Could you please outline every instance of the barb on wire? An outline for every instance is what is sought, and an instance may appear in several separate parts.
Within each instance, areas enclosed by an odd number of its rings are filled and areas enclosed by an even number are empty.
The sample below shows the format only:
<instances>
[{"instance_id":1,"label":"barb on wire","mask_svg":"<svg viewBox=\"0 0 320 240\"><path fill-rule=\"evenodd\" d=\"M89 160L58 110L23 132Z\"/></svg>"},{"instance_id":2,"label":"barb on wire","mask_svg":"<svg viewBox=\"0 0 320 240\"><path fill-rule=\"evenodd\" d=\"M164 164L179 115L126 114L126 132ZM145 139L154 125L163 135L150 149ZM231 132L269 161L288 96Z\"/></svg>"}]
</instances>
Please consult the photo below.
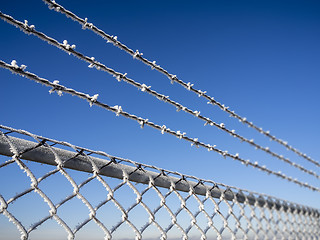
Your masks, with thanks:
<instances>
[{"instance_id":1,"label":"barb on wire","mask_svg":"<svg viewBox=\"0 0 320 240\"><path fill-rule=\"evenodd\" d=\"M115 46L123 50L129 54L135 59L137 59L154 69L168 77L172 84L176 82L186 88L186 89L195 93L200 97L202 97L208 100L208 104L216 105L222 110L228 113L232 117L236 118L241 122L252 128L276 142L282 145L296 154L319 167L320 167L320 163L310 157L306 154L302 152L290 145L285 141L280 139L273 135L268 131L264 130L251 122L248 121L247 118L243 117L231 110L223 104L214 99L214 97L209 96L206 91L203 91L193 88L194 84L189 83L191 82L186 83L180 79L178 79L176 75L171 74L166 70L159 65L156 64L156 61L151 61L143 57L139 50L134 51L124 44L119 41L118 40L117 36L111 36L102 30L97 27L92 23L87 23L88 18L82 19L72 12L66 9L61 5L55 2L55 0L42 0L47 4L48 4L50 9L54 9L58 12L63 14L82 25L84 29L89 29L98 35L107 40L108 43L111 43Z\"/></svg>"},{"instance_id":2,"label":"barb on wire","mask_svg":"<svg viewBox=\"0 0 320 240\"><path fill-rule=\"evenodd\" d=\"M107 110L114 112L118 116L123 116L130 119L134 120L140 125L142 121L146 125L147 125L164 133L168 133L180 139L183 139L198 147L202 147L207 149L209 151L213 151L218 153L224 157L228 157L234 160L238 161L247 166L250 166L257 169L267 173L267 174L271 174L303 187L307 188L311 190L320 192L320 189L307 183L304 183L294 178L287 176L279 171L277 172L269 169L265 166L259 165L257 161L255 162L241 158L238 154L234 155L219 149L215 146L208 144L206 144L198 140L198 138L191 138L185 135L182 135L181 132L176 131L172 130L164 125L159 125L148 120L130 113L123 111L122 107L117 105L112 107L104 103L97 101L94 94L93 97L88 94L83 93L56 83L50 82L49 80L39 77L35 74L16 68L11 65L4 62L0 60L0 67L7 69L16 74L18 74L29 79L58 90L78 97L82 99L86 100L90 103L98 106Z\"/></svg>"},{"instance_id":3,"label":"barb on wire","mask_svg":"<svg viewBox=\"0 0 320 240\"><path fill-rule=\"evenodd\" d=\"M264 147L256 143L255 143L253 139L248 139L238 134L233 130L226 128L224 123L217 123L207 117L201 115L200 111L192 110L186 107L181 104L170 99L169 97L159 93L151 89L151 86L148 86L135 81L135 80L128 78L126 72L125 74L117 72L101 63L96 61L94 57L89 57L82 54L74 50L75 49L75 45L70 46L65 39L62 44L56 40L45 35L45 34L35 30L27 28L23 23L18 21L14 19L10 16L0 13L0 17L4 19L22 30L35 35L41 39L79 58L84 61L88 62L90 68L94 68L105 71L115 77L118 81L122 80L134 86L139 89L143 92L146 92L160 100L168 103L173 106L177 108L177 112L181 110L192 115L205 122L205 125L214 126L221 130L226 132L232 136L237 138L241 141L249 144L257 149L261 150L272 156L277 158L282 161L300 170L305 173L309 174L319 179L320 179L319 175L313 171L308 169L294 162L287 158L272 151L268 147ZM96 93L89 101L91 107L93 103L97 99L98 95ZM55 91L60 95L63 93L54 86L49 92L51 93ZM14 64L10 63L16 68L19 68L16 64L16 60L12 60ZM27 67L22 64L21 69L23 70ZM200 91L199 97L200 96L206 93L201 91ZM145 122L143 121L139 124L143 127ZM57 80L52 83L60 83ZM192 87L193 84L189 84L188 87ZM173 79L177 78L174 75ZM121 111L121 108L116 111ZM119 114L117 112L117 117Z\"/></svg>"}]
</instances>

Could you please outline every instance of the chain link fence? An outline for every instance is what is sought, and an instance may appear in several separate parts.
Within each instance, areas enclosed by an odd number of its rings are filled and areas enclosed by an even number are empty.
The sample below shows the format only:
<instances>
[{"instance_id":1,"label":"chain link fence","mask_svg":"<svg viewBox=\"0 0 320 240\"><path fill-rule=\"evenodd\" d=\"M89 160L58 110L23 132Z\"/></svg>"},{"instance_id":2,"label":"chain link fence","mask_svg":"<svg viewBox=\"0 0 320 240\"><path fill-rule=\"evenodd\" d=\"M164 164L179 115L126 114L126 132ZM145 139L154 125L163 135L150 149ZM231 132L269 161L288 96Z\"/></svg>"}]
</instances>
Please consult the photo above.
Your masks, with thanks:
<instances>
[{"instance_id":1,"label":"chain link fence","mask_svg":"<svg viewBox=\"0 0 320 240\"><path fill-rule=\"evenodd\" d=\"M103 152L86 149L62 142L38 136L22 130L18 130L0 125L0 228L1 236L7 239L42 239L71 239L219 239L318 239L320 235L320 214L319 210L282 200L269 196L244 190L162 169L113 156Z\"/></svg>"}]
</instances>

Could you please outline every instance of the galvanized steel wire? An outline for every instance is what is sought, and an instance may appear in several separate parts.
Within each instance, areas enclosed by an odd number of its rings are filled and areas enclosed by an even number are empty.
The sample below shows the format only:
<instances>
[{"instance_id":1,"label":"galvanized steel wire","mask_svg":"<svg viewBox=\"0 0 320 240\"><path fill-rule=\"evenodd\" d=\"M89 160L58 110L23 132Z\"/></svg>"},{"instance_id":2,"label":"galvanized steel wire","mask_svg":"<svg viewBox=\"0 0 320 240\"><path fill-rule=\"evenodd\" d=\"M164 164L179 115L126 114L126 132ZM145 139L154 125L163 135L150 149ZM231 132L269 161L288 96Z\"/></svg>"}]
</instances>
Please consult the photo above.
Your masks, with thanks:
<instances>
[{"instance_id":1,"label":"galvanized steel wire","mask_svg":"<svg viewBox=\"0 0 320 240\"><path fill-rule=\"evenodd\" d=\"M259 127L240 115L231 110L226 106L207 94L207 92L199 90L193 87L195 85L190 82L186 83L173 74L170 74L167 70L163 68L154 61L151 61L145 58L142 53L139 52L139 50L134 51L124 44L119 41L117 36L112 36L106 33L102 30L97 27L92 23L89 23L87 18L83 19L72 12L66 9L60 4L56 3L55 0L42 0L47 4L51 10L54 10L63 14L82 25L82 29L88 29L92 31L115 46L123 50L129 54L135 59L139 60L145 64L165 75L172 83L176 82L188 90L209 101L208 104L216 105L222 110L228 113L232 117L236 118L241 122L254 129L260 133L266 136L272 140L282 145L291 151L303 158L319 167L320 167L320 163L309 156L307 154L303 153L296 148L290 145L285 141L278 138L270 133L270 131L263 130L263 128ZM262 150L267 152L276 157L282 160L286 161L283 157L276 154L272 153L267 148L261 147L254 143L246 141L250 144Z\"/></svg>"},{"instance_id":2,"label":"galvanized steel wire","mask_svg":"<svg viewBox=\"0 0 320 240\"><path fill-rule=\"evenodd\" d=\"M306 188L310 190L320 192L320 189L306 182L302 182L295 178L288 176L280 171L277 172L269 169L265 165L261 166L257 161L253 162L244 159L239 156L239 154L232 154L227 151L224 151L218 148L214 145L204 143L198 140L198 138L192 138L187 136L179 130L177 131L172 130L164 125L160 125L153 122L149 121L149 119L143 118L127 112L123 111L122 107L117 105L113 107L101 102L97 100L98 94L91 96L88 94L77 91L71 88L68 88L60 84L57 81L51 82L47 79L41 78L35 74L25 71L25 67L19 67L14 60L12 64L6 63L0 60L0 67L6 68L12 72L20 75L29 79L45 85L51 87L50 93L56 91L59 95L63 92L76 96L89 102L90 106L96 105L110 111L114 112L118 116L123 116L132 120L137 121L140 126L143 127L146 125L158 130L162 133L168 133L178 138L191 142L191 146L200 146L207 149L209 151L213 151L218 153L224 157L228 157L232 159L240 162L246 166L250 166L257 169L267 173L278 177Z\"/></svg>"},{"instance_id":3,"label":"galvanized steel wire","mask_svg":"<svg viewBox=\"0 0 320 240\"><path fill-rule=\"evenodd\" d=\"M171 239L173 227L179 231L181 239L188 239L192 236L190 230L194 229L199 239L223 239L227 237L231 239L248 239L255 238L272 239L306 238L315 240L320 233L320 214L319 210L279 199L274 197L237 188L167 170L111 155L101 151L96 151L76 146L69 143L39 136L26 131L0 125L0 155L8 156L7 161L0 161L0 170L16 164L20 169L30 180L30 187L7 199L0 194L0 213L7 217L17 228L20 233L21 239L29 239L36 230L50 219L54 219L67 234L68 239L75 239L79 231L85 226L92 221L102 230L106 239L111 239L124 223L130 228L136 239L143 239L146 230L152 226L158 230L152 234L158 235L160 239ZM48 215L42 218L28 226L14 214L15 201L21 200L30 193L37 193L49 207ZM60 201L54 203L43 189L42 182L57 174L63 176L72 186L73 192ZM89 212L86 218L82 220L72 229L61 216L61 207L74 198L79 198ZM106 198L97 204L91 203L81 192L84 187L95 179L99 181L107 193ZM107 226L101 219L100 209L108 204L114 205L113 209L121 214L121 220L114 219L112 227ZM54 169L37 178L24 159L31 161L53 165ZM115 194L124 186L128 186L136 196L136 200L130 207L124 207L121 203L121 196ZM150 218L142 227L137 227L137 219L132 217L131 213L137 206L141 206ZM85 180L77 184L68 168L91 173ZM145 196L146 192L154 192L159 202L158 207L151 209ZM163 226L159 221L159 210L166 211L172 222ZM173 194L180 203L180 207L174 211L168 200ZM122 179L116 187L111 187L109 180L103 176ZM180 217L183 213L189 215L188 224L185 228ZM134 182L144 184L143 190L139 190ZM208 223L204 224L200 221L199 217L204 217ZM208 203L213 204L213 208L208 208ZM20 138L9 136L13 134L18 135ZM96 157L106 157L109 159L102 159ZM32 140L24 140L25 136ZM195 210L194 202L199 210Z\"/></svg>"},{"instance_id":4,"label":"galvanized steel wire","mask_svg":"<svg viewBox=\"0 0 320 240\"><path fill-rule=\"evenodd\" d=\"M75 239L79 231L90 222L94 222L103 232L106 239L112 239L117 231L125 224L131 229L137 239L142 239L145 235L146 230L154 226L160 239L169 239L173 228L178 230L182 239L189 239L193 230L197 232L199 239L222 239L226 237L233 239L280 239L316 239L320 234L320 214L319 210L276 198L271 196L221 184L210 180L205 180L126 159L110 155L104 152L79 147L68 143L39 136L26 131L0 125L0 154L10 158L0 164L0 170L16 164L30 180L30 187L6 199L0 191L0 215L6 216L18 229L21 239L29 239L31 234L40 226L52 219L58 223L68 235L68 239ZM163 133L167 133L190 142L192 146L202 147L246 165L286 180L313 191L320 192L319 188L286 175L280 171L276 172L249 160L242 158L237 154L232 154L218 148L214 145L203 143L199 139L186 136L184 132L172 130L164 125L157 124L146 119L124 111L120 105L110 106L98 100L99 94L90 95L64 86L56 80L52 82L26 70L26 65L19 65L14 59L10 64L0 60L0 67L7 69L14 73L50 87L50 93L56 92L60 97L64 92L76 96L89 102L90 106L95 105L135 121L142 127L149 126ZM89 67L107 72L118 80L131 84L143 92L147 92L158 99L167 103L204 121L206 125L214 126L243 141L285 162L298 169L319 179L320 177L317 173L298 164L244 137L229 129L222 123L217 123L195 111L188 108L153 90L145 84L137 82L123 74L75 50L76 46L65 40L61 43L41 32L36 30L34 25L29 25L27 21L21 22L8 15L0 12L0 18L28 34L32 34L52 45L89 63ZM123 50L152 68L166 75L172 83L176 82L207 100L240 121L253 128L319 167L319 163L308 156L250 122L211 97L206 92L193 88L193 84L184 82L158 65L144 58L138 50L134 51L88 21L79 17L54 1L43 0L50 8L62 13L81 24L84 29L88 28L109 42ZM27 226L12 210L14 202L31 193L35 193L49 206L48 215ZM72 185L73 192L59 202L54 202L42 188L40 183L59 173ZM89 211L88 217L73 228L64 220L59 211L63 205L77 197ZM94 179L98 180L107 193L106 199L95 205L82 194L80 190ZM111 227L107 226L97 214L104 205L111 203L121 214L121 219ZM136 196L136 200L130 207L124 207L114 193L125 186L129 187ZM55 169L39 177L29 168L26 159L44 164L54 165ZM141 206L148 215L148 221L139 228L130 215L137 206ZM69 168L93 174L84 181L78 184L67 170ZM159 204L154 210L148 205L145 194L152 191L158 196ZM171 220L165 227L159 222L157 217L160 210L166 210ZM176 210L172 209L167 202L171 195L176 195L180 205ZM117 186L112 188L104 176L122 180ZM179 219L183 212L191 219L186 228ZM191 198L196 202L198 210L193 211L190 206ZM207 222L204 226L199 220L198 216L203 216ZM145 188L140 191L136 183L144 184ZM215 206L210 209L206 207L208 201ZM24 140L25 136L31 137L32 141ZM93 157L93 155L110 159L109 160ZM13 137L12 134L18 134L20 138ZM216 225L220 220L221 226Z\"/></svg>"},{"instance_id":5,"label":"galvanized steel wire","mask_svg":"<svg viewBox=\"0 0 320 240\"><path fill-rule=\"evenodd\" d=\"M205 125L214 126L226 132L232 136L237 138L241 141L249 144L257 149L259 149L280 160L300 170L305 173L309 174L319 179L320 177L317 173L312 170L306 168L299 164L294 162L287 158L270 150L268 147L264 147L254 142L253 139L248 139L238 134L233 130L228 129L223 123L217 123L207 117L200 115L200 111L190 109L177 102L173 101L169 97L159 93L151 89L151 87L140 83L126 76L127 74L120 73L112 69L97 61L96 61L94 57L89 57L75 50L75 45L70 45L66 40L62 43L60 43L56 40L48 36L41 32L37 31L33 25L33 27L29 26L27 21L23 23L15 19L8 15L4 14L0 12L0 18L19 28L23 31L29 34L33 34L46 42L53 45L62 50L77 57L82 60L90 64L89 67L94 67L99 70L102 70L110 74L115 77L118 81L122 80L127 83L134 86L143 92L146 92L160 100L168 103L177 108L178 111L181 110L192 115L205 122Z\"/></svg>"}]
</instances>

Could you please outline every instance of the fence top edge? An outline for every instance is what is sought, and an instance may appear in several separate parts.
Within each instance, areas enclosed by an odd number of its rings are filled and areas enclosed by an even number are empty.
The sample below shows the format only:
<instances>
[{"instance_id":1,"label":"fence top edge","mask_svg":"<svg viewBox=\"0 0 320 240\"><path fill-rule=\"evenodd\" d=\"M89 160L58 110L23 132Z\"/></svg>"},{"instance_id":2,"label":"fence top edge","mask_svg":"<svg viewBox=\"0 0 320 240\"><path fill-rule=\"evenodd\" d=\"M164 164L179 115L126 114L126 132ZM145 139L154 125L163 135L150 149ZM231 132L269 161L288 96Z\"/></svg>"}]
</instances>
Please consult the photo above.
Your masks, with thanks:
<instances>
[{"instance_id":1,"label":"fence top edge","mask_svg":"<svg viewBox=\"0 0 320 240\"><path fill-rule=\"evenodd\" d=\"M180 173L133 161L128 159L110 155L101 151L96 151L76 146L69 143L35 135L23 130L19 130L6 126L0 125L0 129L9 131L6 133L0 130L0 154L10 156L10 147L5 145L4 137L12 133L16 133L33 138L36 142L10 136L7 137L12 141L15 141L30 147L37 144L42 141L48 142L72 148L81 152L85 152L96 155L109 158L111 161L95 157L90 156L91 159L100 166L109 164L109 168L105 168L101 175L110 175L110 170L112 177L123 178L123 171L134 173L130 175L129 180L136 182L147 183L150 176L156 179L155 183L160 187L170 188L174 183L177 190L187 192L192 191L200 195L206 195L209 189L211 197L218 198L223 198L230 201L236 201L240 203L245 203L262 207L279 210L281 208L285 211L296 211L320 216L320 210L310 207L284 200L264 194L258 193L219 183L209 180L200 179L193 176L184 175ZM68 151L60 148L52 147L55 151L59 151L59 155L63 154L66 157L74 156L74 152ZM73 159L84 166L89 163L88 158L80 155ZM92 172L91 162L84 171ZM111 167L110 162L117 160L122 163L115 164ZM43 153L45 147L42 146L36 149ZM34 161L31 156L24 156L21 158L29 158L26 160ZM53 158L50 165L56 165ZM157 170L157 172L148 170L147 169ZM163 176L158 176L160 172ZM139 170L140 167L143 171Z\"/></svg>"}]
</instances>

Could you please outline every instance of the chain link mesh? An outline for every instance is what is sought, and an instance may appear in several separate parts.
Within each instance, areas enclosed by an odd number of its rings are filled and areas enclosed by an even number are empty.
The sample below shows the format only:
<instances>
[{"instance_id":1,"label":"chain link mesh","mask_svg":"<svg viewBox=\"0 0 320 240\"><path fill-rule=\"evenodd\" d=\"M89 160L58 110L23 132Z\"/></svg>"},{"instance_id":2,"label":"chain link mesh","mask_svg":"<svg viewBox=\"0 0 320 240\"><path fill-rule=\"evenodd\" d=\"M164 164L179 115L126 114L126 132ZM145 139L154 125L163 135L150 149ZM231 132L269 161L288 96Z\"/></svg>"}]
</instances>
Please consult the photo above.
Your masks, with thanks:
<instances>
[{"instance_id":1,"label":"chain link mesh","mask_svg":"<svg viewBox=\"0 0 320 240\"><path fill-rule=\"evenodd\" d=\"M139 163L100 152L78 147L68 143L41 137L22 130L0 126L0 180L2 184L0 191L0 217L4 216L14 224L22 239L36 239L39 233L46 234L50 232L49 223L56 223L55 235L62 229L61 238L78 239L89 233L92 239L96 234L97 239L154 239L318 239L320 232L320 214L318 210L265 195L217 183ZM32 217L24 217L19 206L27 207L29 197L36 201L40 196L39 209L32 209ZM9 181L17 176L23 181ZM52 185L57 185L58 191L52 191ZM4 183L8 183L9 187L7 191Z\"/></svg>"}]
</instances>

